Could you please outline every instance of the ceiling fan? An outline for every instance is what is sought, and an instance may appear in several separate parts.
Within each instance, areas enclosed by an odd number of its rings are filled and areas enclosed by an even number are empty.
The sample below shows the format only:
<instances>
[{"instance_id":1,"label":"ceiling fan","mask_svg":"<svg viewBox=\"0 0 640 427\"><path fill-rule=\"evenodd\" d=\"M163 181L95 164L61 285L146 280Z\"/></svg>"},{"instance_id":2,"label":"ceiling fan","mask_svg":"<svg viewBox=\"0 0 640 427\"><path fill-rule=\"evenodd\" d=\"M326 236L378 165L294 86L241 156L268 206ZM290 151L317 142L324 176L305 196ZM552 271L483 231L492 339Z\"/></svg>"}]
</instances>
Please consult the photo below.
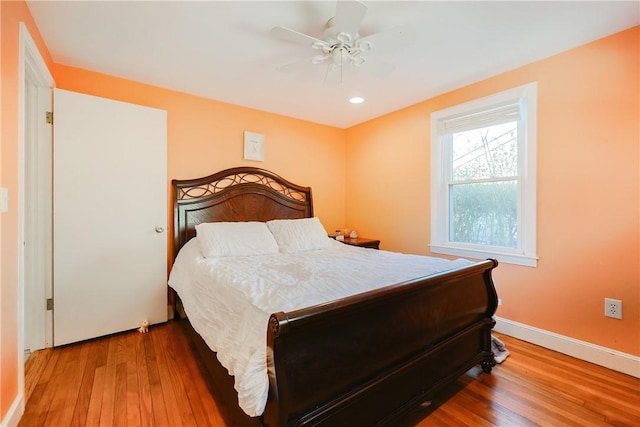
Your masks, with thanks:
<instances>
[{"instance_id":1,"label":"ceiling fan","mask_svg":"<svg viewBox=\"0 0 640 427\"><path fill-rule=\"evenodd\" d=\"M370 55L373 53L394 50L412 43L415 38L414 30L408 25L396 27L386 31L362 37L359 33L360 26L368 8L364 3L354 0L337 0L336 15L327 22L323 34L318 37L311 36L286 27L278 26L271 29L271 35L279 39L300 44L305 44L318 51L316 55L278 67L279 72L295 72L310 64L326 66L324 86L334 86L342 83L344 68L353 66L361 69L378 78L384 78L393 72L396 66Z\"/></svg>"}]
</instances>

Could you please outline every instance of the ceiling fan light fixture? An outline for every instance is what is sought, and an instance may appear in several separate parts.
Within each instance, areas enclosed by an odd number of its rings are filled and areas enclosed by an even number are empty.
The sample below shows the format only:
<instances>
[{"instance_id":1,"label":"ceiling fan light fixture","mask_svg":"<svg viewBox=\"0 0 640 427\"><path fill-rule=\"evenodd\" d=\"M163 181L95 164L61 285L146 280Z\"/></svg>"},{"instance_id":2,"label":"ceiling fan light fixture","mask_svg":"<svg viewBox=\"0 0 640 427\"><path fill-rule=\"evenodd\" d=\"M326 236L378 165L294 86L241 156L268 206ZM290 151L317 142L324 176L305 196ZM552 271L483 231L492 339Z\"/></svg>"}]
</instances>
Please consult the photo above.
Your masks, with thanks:
<instances>
[{"instance_id":1,"label":"ceiling fan light fixture","mask_svg":"<svg viewBox=\"0 0 640 427\"><path fill-rule=\"evenodd\" d=\"M360 0L337 0L336 15L327 21L325 30L321 36L317 37L305 34L289 28L277 26L271 29L271 35L286 41L304 44L317 51L316 55L308 59L276 68L281 71L289 72L299 68L295 64L309 64L326 66L324 85L329 86L343 83L343 72L348 72L347 67L361 67L363 71L379 78L387 77L394 70L394 66L374 57L369 57L369 53L373 51L395 50L410 43L414 37L412 29L407 26L396 27L390 30L368 35L361 37L359 32L360 26L367 11L367 6Z\"/></svg>"},{"instance_id":2,"label":"ceiling fan light fixture","mask_svg":"<svg viewBox=\"0 0 640 427\"><path fill-rule=\"evenodd\" d=\"M331 50L331 47L327 42L319 40L320 41L317 41L312 44L312 48L319 50L321 50L324 54L328 54Z\"/></svg>"}]
</instances>

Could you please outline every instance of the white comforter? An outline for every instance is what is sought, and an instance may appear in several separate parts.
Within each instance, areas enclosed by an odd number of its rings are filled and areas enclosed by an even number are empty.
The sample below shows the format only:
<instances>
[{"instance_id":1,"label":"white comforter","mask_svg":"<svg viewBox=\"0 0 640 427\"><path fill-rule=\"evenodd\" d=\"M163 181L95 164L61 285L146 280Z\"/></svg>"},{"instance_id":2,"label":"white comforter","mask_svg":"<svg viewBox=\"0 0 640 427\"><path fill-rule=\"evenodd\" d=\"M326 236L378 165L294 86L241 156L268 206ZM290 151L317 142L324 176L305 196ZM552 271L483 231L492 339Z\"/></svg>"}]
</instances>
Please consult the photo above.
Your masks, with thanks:
<instances>
[{"instance_id":1,"label":"white comforter","mask_svg":"<svg viewBox=\"0 0 640 427\"><path fill-rule=\"evenodd\" d=\"M281 254L235 257L203 258L196 239L192 239L181 250L174 264L168 284L177 291L192 325L218 357L219 361L234 377L240 406L249 416L257 416L263 413L268 393L268 380L266 366L266 331L270 314L281 311L287 312L355 294L386 285L468 265L470 261L461 259L453 261L425 256L409 255L350 246L334 241L329 249L289 254Z\"/></svg>"}]
</instances>

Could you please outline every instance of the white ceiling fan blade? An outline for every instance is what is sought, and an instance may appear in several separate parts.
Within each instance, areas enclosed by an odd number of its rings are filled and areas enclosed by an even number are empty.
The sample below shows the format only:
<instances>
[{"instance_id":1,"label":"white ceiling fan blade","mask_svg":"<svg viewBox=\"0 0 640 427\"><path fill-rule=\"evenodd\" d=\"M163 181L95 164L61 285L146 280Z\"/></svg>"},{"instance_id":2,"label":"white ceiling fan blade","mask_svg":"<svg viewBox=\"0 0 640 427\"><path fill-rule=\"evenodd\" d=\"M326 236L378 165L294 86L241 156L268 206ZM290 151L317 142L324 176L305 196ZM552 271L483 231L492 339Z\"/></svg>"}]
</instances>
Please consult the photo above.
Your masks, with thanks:
<instances>
[{"instance_id":1,"label":"white ceiling fan blade","mask_svg":"<svg viewBox=\"0 0 640 427\"><path fill-rule=\"evenodd\" d=\"M337 0L336 15L333 19L333 24L332 28L336 34L342 32L346 33L354 37L358 31L368 8L365 4L359 1L351 0Z\"/></svg>"},{"instance_id":2,"label":"white ceiling fan blade","mask_svg":"<svg viewBox=\"0 0 640 427\"><path fill-rule=\"evenodd\" d=\"M313 37L285 27L277 26L272 28L270 32L271 35L282 40L300 44L312 45L319 42L319 43L326 44L323 40Z\"/></svg>"},{"instance_id":3,"label":"white ceiling fan blade","mask_svg":"<svg viewBox=\"0 0 640 427\"><path fill-rule=\"evenodd\" d=\"M410 25L404 25L358 39L361 43L365 42L370 44L373 51L395 50L395 49L413 44L416 40L416 33L414 28Z\"/></svg>"},{"instance_id":4,"label":"white ceiling fan blade","mask_svg":"<svg viewBox=\"0 0 640 427\"><path fill-rule=\"evenodd\" d=\"M308 66L320 64L324 62L332 56L329 55L317 55L312 57L306 58L276 67L276 70L286 73L295 73L299 71Z\"/></svg>"},{"instance_id":5,"label":"white ceiling fan blade","mask_svg":"<svg viewBox=\"0 0 640 427\"><path fill-rule=\"evenodd\" d=\"M382 79L387 77L394 71L395 67L394 65L378 59L370 57L367 57L363 63L359 67L368 73L378 78Z\"/></svg>"}]
</instances>

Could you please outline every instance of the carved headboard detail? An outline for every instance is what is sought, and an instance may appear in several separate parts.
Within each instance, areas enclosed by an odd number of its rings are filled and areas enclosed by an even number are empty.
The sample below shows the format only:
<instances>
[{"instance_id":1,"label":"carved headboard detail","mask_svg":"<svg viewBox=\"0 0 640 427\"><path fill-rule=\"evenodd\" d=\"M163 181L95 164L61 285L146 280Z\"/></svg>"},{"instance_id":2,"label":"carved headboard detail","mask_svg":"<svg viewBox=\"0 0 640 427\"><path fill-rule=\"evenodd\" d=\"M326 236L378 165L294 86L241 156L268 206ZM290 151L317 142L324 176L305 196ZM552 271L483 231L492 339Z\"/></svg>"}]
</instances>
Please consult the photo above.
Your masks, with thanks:
<instances>
[{"instance_id":1,"label":"carved headboard detail","mask_svg":"<svg viewBox=\"0 0 640 427\"><path fill-rule=\"evenodd\" d=\"M292 219L312 217L313 212L311 188L294 184L274 173L254 167L238 167L225 170L203 178L172 181L174 206L174 258L182 246L195 235L195 225L206 222L235 221L268 221L274 219Z\"/></svg>"}]
</instances>

